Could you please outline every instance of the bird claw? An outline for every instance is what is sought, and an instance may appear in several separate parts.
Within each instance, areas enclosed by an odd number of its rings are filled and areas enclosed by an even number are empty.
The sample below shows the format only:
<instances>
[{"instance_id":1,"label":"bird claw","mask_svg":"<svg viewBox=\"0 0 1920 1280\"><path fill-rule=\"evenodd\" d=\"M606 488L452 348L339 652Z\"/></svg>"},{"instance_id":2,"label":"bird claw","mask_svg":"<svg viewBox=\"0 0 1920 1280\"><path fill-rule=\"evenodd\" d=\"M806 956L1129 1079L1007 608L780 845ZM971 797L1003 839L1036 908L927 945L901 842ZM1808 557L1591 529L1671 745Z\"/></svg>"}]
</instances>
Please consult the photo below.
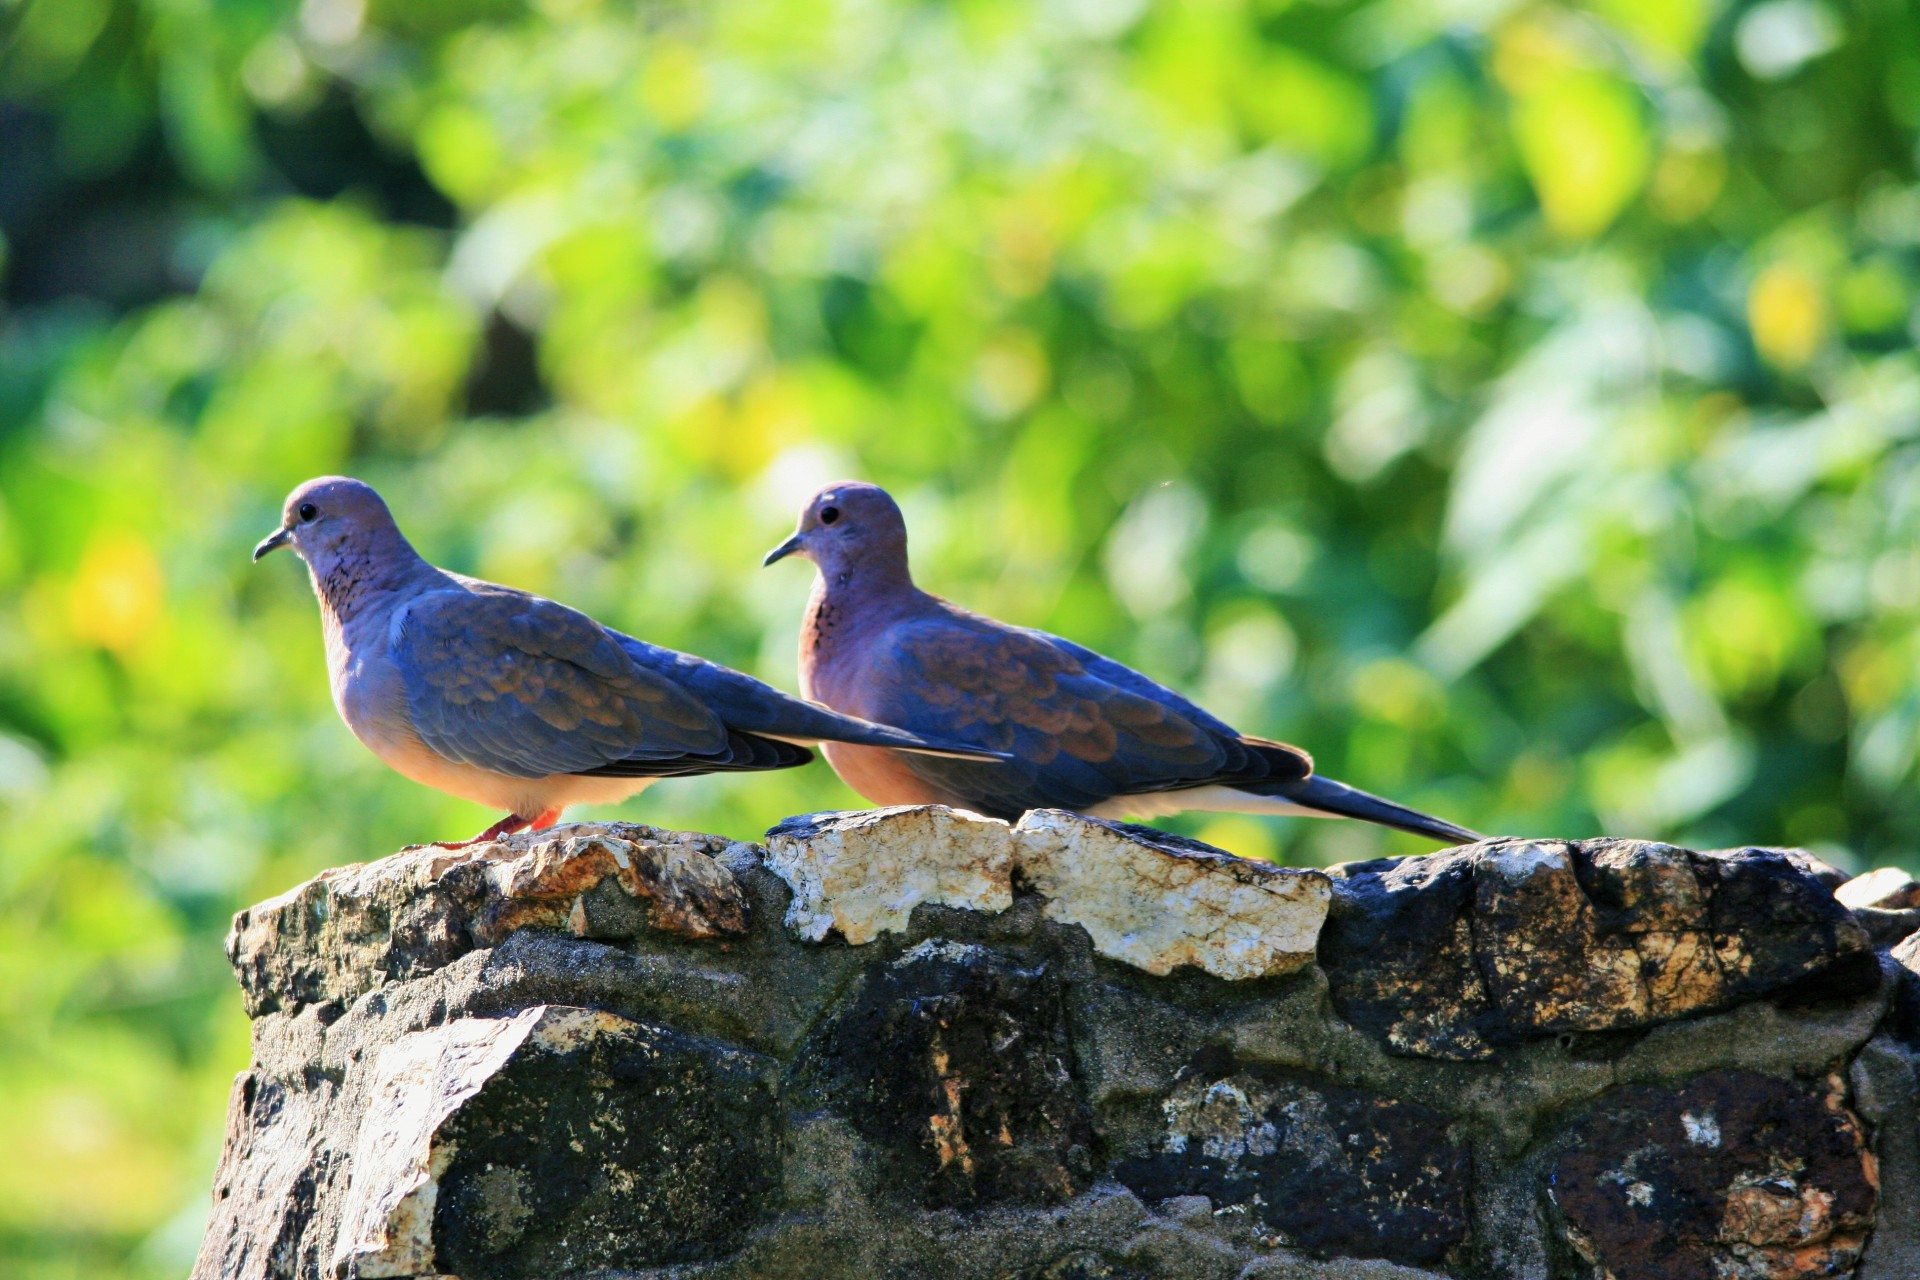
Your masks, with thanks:
<instances>
[{"instance_id":1,"label":"bird claw","mask_svg":"<svg viewBox=\"0 0 1920 1280\"><path fill-rule=\"evenodd\" d=\"M517 814L509 814L483 831L466 840L433 842L405 846L407 851L434 849L449 851L463 850L477 845L491 843L532 826L537 829L552 825L553 818L558 818L555 810L551 819L547 813L534 818L523 817Z\"/></svg>"},{"instance_id":2,"label":"bird claw","mask_svg":"<svg viewBox=\"0 0 1920 1280\"><path fill-rule=\"evenodd\" d=\"M428 842L404 846L403 851L439 850L444 851L458 851L467 849L476 845L494 842L494 837L477 836L465 840Z\"/></svg>"}]
</instances>

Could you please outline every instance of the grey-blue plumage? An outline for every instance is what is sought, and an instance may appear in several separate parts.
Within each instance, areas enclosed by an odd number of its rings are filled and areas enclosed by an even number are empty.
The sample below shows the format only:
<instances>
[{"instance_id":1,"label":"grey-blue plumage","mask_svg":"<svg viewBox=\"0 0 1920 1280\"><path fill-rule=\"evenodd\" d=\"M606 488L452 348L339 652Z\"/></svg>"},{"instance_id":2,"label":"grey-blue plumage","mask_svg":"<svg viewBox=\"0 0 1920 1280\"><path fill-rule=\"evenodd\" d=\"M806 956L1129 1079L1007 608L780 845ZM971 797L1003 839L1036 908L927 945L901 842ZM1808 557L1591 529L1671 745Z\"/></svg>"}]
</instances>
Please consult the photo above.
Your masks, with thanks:
<instances>
[{"instance_id":1,"label":"grey-blue plumage","mask_svg":"<svg viewBox=\"0 0 1920 1280\"><path fill-rule=\"evenodd\" d=\"M509 812L476 841L528 826L549 826L568 803L623 800L660 777L787 768L812 759L806 745L829 738L914 751L980 752L963 744L943 744L814 706L736 671L624 635L554 600L437 569L414 552L376 492L356 480L330 476L303 484L287 499L281 527L255 549L255 558L289 545L307 562L320 604L336 708L357 737L385 761L414 780Z\"/></svg>"},{"instance_id":2,"label":"grey-blue plumage","mask_svg":"<svg viewBox=\"0 0 1920 1280\"><path fill-rule=\"evenodd\" d=\"M1102 816L1154 817L1186 809L1353 817L1455 843L1480 839L1473 831L1314 774L1310 756L1299 748L1245 734L1145 675L1071 641L972 613L915 587L909 572L904 521L892 498L874 485L844 481L821 490L803 510L796 534L767 556L767 564L794 553L810 557L819 571L801 635L800 677L803 694L846 713L1005 753L1005 761L921 758L857 745L828 744L825 754L844 780L875 804L944 803L1006 818L1034 808L1063 808Z\"/></svg>"}]
</instances>

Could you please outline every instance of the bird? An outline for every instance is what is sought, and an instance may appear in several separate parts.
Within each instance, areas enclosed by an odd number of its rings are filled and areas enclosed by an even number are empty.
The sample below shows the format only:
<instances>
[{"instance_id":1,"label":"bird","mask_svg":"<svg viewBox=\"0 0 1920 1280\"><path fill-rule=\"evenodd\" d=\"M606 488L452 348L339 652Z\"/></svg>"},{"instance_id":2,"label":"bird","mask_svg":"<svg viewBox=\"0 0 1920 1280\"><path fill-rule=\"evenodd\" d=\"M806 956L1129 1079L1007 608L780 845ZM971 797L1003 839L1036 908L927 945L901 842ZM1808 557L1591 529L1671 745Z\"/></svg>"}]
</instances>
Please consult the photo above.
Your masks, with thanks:
<instances>
[{"instance_id":1,"label":"bird","mask_svg":"<svg viewBox=\"0 0 1920 1280\"><path fill-rule=\"evenodd\" d=\"M377 756L408 779L507 813L470 840L439 843L455 850L555 824L570 803L618 803L664 777L788 768L811 761L810 744L829 739L900 750L946 752L962 758L992 758L992 753L961 743L945 743L844 715L707 660L640 641L542 596L439 569L417 554L375 489L356 479L331 475L302 482L285 501L281 524L254 548L253 561L288 547L306 563L319 604L333 701L351 732Z\"/></svg>"},{"instance_id":2,"label":"bird","mask_svg":"<svg viewBox=\"0 0 1920 1280\"><path fill-rule=\"evenodd\" d=\"M987 761L913 756L864 744L827 743L823 750L838 775L866 800L879 805L942 804L1012 821L1031 809L1064 809L1095 818L1145 820L1188 810L1355 818L1457 845L1485 838L1471 830L1318 775L1306 750L1243 733L1140 672L1064 638L985 617L918 588L910 575L905 518L887 491L871 483L844 481L823 487L804 505L794 534L765 555L765 566L795 555L811 559L817 571L800 636L799 675L801 693L843 713L1010 754L1011 760Z\"/></svg>"}]
</instances>

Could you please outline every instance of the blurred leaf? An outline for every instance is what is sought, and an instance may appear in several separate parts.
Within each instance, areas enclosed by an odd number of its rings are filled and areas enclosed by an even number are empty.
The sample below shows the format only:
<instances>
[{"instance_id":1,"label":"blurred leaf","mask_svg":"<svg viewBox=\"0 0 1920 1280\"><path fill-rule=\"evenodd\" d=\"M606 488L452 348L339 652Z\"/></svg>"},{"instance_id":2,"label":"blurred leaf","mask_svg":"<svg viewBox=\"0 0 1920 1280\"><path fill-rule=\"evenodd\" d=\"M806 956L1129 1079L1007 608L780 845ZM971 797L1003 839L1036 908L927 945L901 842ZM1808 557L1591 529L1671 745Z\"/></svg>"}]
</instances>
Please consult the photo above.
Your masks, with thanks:
<instances>
[{"instance_id":1,"label":"blurred leaf","mask_svg":"<svg viewBox=\"0 0 1920 1280\"><path fill-rule=\"evenodd\" d=\"M1514 108L1514 129L1519 149L1549 225L1559 234L1571 239L1590 238L1608 227L1639 190L1648 167L1648 147L1639 104L1628 87L1609 76L1591 72L1565 71L1544 77L1519 95Z\"/></svg>"},{"instance_id":2,"label":"blurred leaf","mask_svg":"<svg viewBox=\"0 0 1920 1280\"><path fill-rule=\"evenodd\" d=\"M1686 59L1695 55L1718 6L1714 0L1598 0L1596 7L1609 20L1640 42L1646 49L1672 59Z\"/></svg>"}]
</instances>

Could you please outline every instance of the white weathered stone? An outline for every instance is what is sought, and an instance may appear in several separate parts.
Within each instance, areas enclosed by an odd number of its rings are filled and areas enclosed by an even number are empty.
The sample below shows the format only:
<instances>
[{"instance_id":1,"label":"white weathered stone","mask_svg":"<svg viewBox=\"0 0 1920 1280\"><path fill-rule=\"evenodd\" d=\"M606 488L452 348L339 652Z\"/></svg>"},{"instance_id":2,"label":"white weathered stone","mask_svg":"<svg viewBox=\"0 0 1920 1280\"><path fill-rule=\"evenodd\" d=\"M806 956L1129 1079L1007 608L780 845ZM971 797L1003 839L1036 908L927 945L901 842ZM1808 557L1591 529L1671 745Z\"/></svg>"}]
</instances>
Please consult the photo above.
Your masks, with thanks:
<instances>
[{"instance_id":1,"label":"white weathered stone","mask_svg":"<svg viewBox=\"0 0 1920 1280\"><path fill-rule=\"evenodd\" d=\"M1507 880L1516 883L1527 880L1540 871L1555 871L1571 875L1570 853L1565 845L1554 842L1515 842L1493 845L1482 862L1483 866Z\"/></svg>"},{"instance_id":2,"label":"white weathered stone","mask_svg":"<svg viewBox=\"0 0 1920 1280\"><path fill-rule=\"evenodd\" d=\"M819 942L832 930L854 945L869 942L883 932L905 930L913 909L924 902L997 914L1012 905L1013 838L1009 824L969 812L938 806L902 806L859 811L823 813L791 819L769 833L767 865L791 887L794 895L785 917L786 926L801 938Z\"/></svg>"},{"instance_id":3,"label":"white weathered stone","mask_svg":"<svg viewBox=\"0 0 1920 1280\"><path fill-rule=\"evenodd\" d=\"M1323 872L1279 867L1244 859L1166 833L1138 834L1121 826L1059 810L1028 812L1015 830L1016 859L1026 884L1047 900L1043 911L1051 919L1085 927L1098 953L1161 976L1184 964L1230 980L1290 973L1312 962L1331 896L1331 882Z\"/></svg>"},{"instance_id":4,"label":"white weathered stone","mask_svg":"<svg viewBox=\"0 0 1920 1280\"><path fill-rule=\"evenodd\" d=\"M452 1160L452 1150L436 1139L441 1126L494 1076L530 1036L548 1010L543 1004L502 1019L466 1018L405 1036L384 1048L375 1062L368 1109L350 1167L351 1177L332 1273L371 1278L415 1276L434 1271L433 1220L440 1178Z\"/></svg>"},{"instance_id":5,"label":"white weathered stone","mask_svg":"<svg viewBox=\"0 0 1920 1280\"><path fill-rule=\"evenodd\" d=\"M1883 867L1852 878L1833 892L1836 900L1850 909L1872 908L1884 910L1902 910L1920 907L1920 882L1907 872L1899 868Z\"/></svg>"},{"instance_id":6,"label":"white weathered stone","mask_svg":"<svg viewBox=\"0 0 1920 1280\"><path fill-rule=\"evenodd\" d=\"M807 815L769 832L767 865L795 891L784 922L799 938L818 942L834 931L854 945L869 942L885 931L905 931L914 907L924 902L996 914L1011 906L1014 874L1046 900L1042 910L1050 919L1085 927L1099 953L1158 975L1184 965L1233 979L1289 973L1312 961L1332 892L1326 875L1246 860L1179 837L1054 810L1030 812L1018 827L940 805Z\"/></svg>"}]
</instances>

